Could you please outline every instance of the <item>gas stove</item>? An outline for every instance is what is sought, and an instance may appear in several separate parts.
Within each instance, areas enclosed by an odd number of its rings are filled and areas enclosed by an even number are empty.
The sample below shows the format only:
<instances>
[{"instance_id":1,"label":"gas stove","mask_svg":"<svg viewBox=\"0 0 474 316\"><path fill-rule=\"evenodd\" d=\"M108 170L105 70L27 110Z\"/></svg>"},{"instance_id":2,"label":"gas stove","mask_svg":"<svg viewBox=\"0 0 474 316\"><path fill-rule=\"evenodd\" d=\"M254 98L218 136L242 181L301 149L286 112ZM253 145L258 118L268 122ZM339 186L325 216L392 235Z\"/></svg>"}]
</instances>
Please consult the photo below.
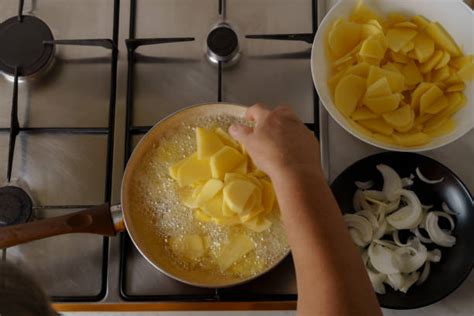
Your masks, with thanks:
<instances>
[{"instance_id":1,"label":"gas stove","mask_svg":"<svg viewBox=\"0 0 474 316\"><path fill-rule=\"evenodd\" d=\"M11 0L0 2L0 167L0 226L60 215L105 202L119 203L122 171L134 146L153 124L176 110L198 103L226 102L250 105L260 100L272 105L290 104L305 123L318 134L318 100L311 81L310 62L311 45L317 26L317 0L200 0L100 0L63 1L53 0ZM203 289L179 283L156 270L138 253L125 232L112 238L84 234L66 235L41 240L3 250L2 259L19 265L34 274L55 302L92 302L109 303L146 301L205 302L224 302L295 301L296 283L292 259L286 259L272 271L249 283L228 289Z\"/></svg>"}]
</instances>

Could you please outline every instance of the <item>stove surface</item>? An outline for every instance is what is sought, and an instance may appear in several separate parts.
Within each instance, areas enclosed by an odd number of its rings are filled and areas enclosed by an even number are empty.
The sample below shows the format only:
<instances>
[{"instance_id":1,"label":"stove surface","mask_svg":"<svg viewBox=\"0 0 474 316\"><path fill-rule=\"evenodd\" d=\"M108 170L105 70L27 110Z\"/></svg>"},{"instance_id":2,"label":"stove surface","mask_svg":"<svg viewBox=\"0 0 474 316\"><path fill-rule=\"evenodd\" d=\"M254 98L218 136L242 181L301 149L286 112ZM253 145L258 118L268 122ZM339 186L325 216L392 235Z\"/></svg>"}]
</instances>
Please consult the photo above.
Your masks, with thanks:
<instances>
[{"instance_id":1,"label":"stove surface","mask_svg":"<svg viewBox=\"0 0 474 316\"><path fill-rule=\"evenodd\" d=\"M54 48L54 55L48 69L39 76L28 77L13 73L0 78L0 188L8 184L20 187L32 197L32 219L40 219L72 212L108 201L118 204L120 197L119 188L124 165L133 147L153 124L176 110L195 104L222 101L249 105L262 100L271 105L291 104L301 119L317 132L318 113L317 100L311 80L310 63L311 44L316 24L316 1L306 0L222 0L183 1L165 0L84 0L78 1L24 0L23 18L35 17L41 19L51 30L53 39L48 45ZM124 233L112 238L84 234L66 235L33 242L4 250L2 259L20 265L35 275L56 302L184 301L235 301L292 300L296 299L296 284L291 256L287 258L271 272L247 284L227 289L203 289L182 284L157 271L138 252ZM210 61L207 44L209 33L215 28L224 25L232 30L216 40L214 52L232 57ZM19 1L0 1L0 21L17 18ZM237 40L228 42L228 33L233 33ZM278 35L265 40L262 35Z\"/></svg>"}]
</instances>

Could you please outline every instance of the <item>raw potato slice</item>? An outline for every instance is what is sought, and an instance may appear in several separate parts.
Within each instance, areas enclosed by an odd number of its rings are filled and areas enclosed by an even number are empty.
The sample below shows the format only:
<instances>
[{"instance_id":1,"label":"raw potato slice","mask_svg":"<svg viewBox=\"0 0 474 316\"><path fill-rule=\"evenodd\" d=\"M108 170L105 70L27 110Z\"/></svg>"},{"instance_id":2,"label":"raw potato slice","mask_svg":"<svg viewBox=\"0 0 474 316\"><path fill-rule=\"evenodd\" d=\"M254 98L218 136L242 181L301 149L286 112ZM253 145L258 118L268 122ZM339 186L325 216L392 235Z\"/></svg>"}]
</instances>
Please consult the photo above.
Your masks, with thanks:
<instances>
[{"instance_id":1,"label":"raw potato slice","mask_svg":"<svg viewBox=\"0 0 474 316\"><path fill-rule=\"evenodd\" d=\"M223 182L219 180L215 179L210 179L204 184L196 198L196 202L195 202L198 207L200 207L205 203L211 199L219 192L220 192L223 187Z\"/></svg>"},{"instance_id":2,"label":"raw potato slice","mask_svg":"<svg viewBox=\"0 0 474 316\"><path fill-rule=\"evenodd\" d=\"M440 61L443 56L443 52L440 50L438 50L433 53L433 54L428 60L420 65L420 71L422 74L426 74L430 72Z\"/></svg>"},{"instance_id":3,"label":"raw potato slice","mask_svg":"<svg viewBox=\"0 0 474 316\"><path fill-rule=\"evenodd\" d=\"M423 111L430 114L435 114L448 107L448 101L446 97L447 96L442 95L432 104L427 108Z\"/></svg>"},{"instance_id":4,"label":"raw potato slice","mask_svg":"<svg viewBox=\"0 0 474 316\"><path fill-rule=\"evenodd\" d=\"M225 217L231 217L235 216L235 212L231 209L225 201L224 199L222 207L222 212Z\"/></svg>"},{"instance_id":5,"label":"raw potato slice","mask_svg":"<svg viewBox=\"0 0 474 316\"><path fill-rule=\"evenodd\" d=\"M407 21L403 22L394 23L392 27L397 28L409 28L416 29L418 28L417 24L416 24L412 22Z\"/></svg>"},{"instance_id":6,"label":"raw potato slice","mask_svg":"<svg viewBox=\"0 0 474 316\"><path fill-rule=\"evenodd\" d=\"M446 66L444 67L439 69L432 72L432 79L431 77L432 82L437 82L435 83L439 84L438 82L444 81L445 79L449 78L450 74L449 75L449 70L448 66Z\"/></svg>"},{"instance_id":7,"label":"raw potato slice","mask_svg":"<svg viewBox=\"0 0 474 316\"><path fill-rule=\"evenodd\" d=\"M445 92L454 92L463 91L465 88L465 84L463 83L458 83L447 87L445 90Z\"/></svg>"},{"instance_id":8,"label":"raw potato slice","mask_svg":"<svg viewBox=\"0 0 474 316\"><path fill-rule=\"evenodd\" d=\"M175 255L183 257L189 260L194 261L198 260L204 255L207 250L203 241L203 238L199 235L193 234L186 235L175 237L173 236L169 237L169 244L171 249Z\"/></svg>"},{"instance_id":9,"label":"raw potato slice","mask_svg":"<svg viewBox=\"0 0 474 316\"><path fill-rule=\"evenodd\" d=\"M208 158L218 151L224 146L217 135L217 134L210 130L203 128L198 127L196 129L197 155L198 159Z\"/></svg>"},{"instance_id":10,"label":"raw potato slice","mask_svg":"<svg viewBox=\"0 0 474 316\"><path fill-rule=\"evenodd\" d=\"M179 161L173 165L169 167L169 173L171 177L175 180L179 179L178 178L178 171L179 169L182 165L187 159L184 159Z\"/></svg>"},{"instance_id":11,"label":"raw potato slice","mask_svg":"<svg viewBox=\"0 0 474 316\"><path fill-rule=\"evenodd\" d=\"M346 73L350 68L339 71L328 79L328 86L332 94L334 94L335 89L337 85L341 79Z\"/></svg>"},{"instance_id":12,"label":"raw potato slice","mask_svg":"<svg viewBox=\"0 0 474 316\"><path fill-rule=\"evenodd\" d=\"M415 85L421 82L423 79L422 75L419 70L415 63L412 61L403 66L403 67L401 72L405 78L405 83L408 85Z\"/></svg>"},{"instance_id":13,"label":"raw potato slice","mask_svg":"<svg viewBox=\"0 0 474 316\"><path fill-rule=\"evenodd\" d=\"M373 35L365 40L362 44L359 53L362 56L364 56L376 59L381 59L385 56L386 47L383 34L382 33L378 33L375 35Z\"/></svg>"},{"instance_id":14,"label":"raw potato slice","mask_svg":"<svg viewBox=\"0 0 474 316\"><path fill-rule=\"evenodd\" d=\"M416 58L420 63L424 63L425 62L433 55L435 47L434 45L434 41L427 35L423 32L424 33L420 33L415 37L414 42L415 46L414 49Z\"/></svg>"},{"instance_id":15,"label":"raw potato slice","mask_svg":"<svg viewBox=\"0 0 474 316\"><path fill-rule=\"evenodd\" d=\"M429 135L429 136L433 137L437 137L441 136L446 135L454 131L456 124L452 119L446 119L445 121L434 129L426 129L423 131Z\"/></svg>"},{"instance_id":16,"label":"raw potato slice","mask_svg":"<svg viewBox=\"0 0 474 316\"><path fill-rule=\"evenodd\" d=\"M425 113L429 107L431 107L442 95L443 97L443 92L438 86L434 85L429 89L421 96L420 101L420 113Z\"/></svg>"},{"instance_id":17,"label":"raw potato slice","mask_svg":"<svg viewBox=\"0 0 474 316\"><path fill-rule=\"evenodd\" d=\"M246 158L240 165L233 170L234 172L242 174L247 174L248 170L248 162Z\"/></svg>"},{"instance_id":18,"label":"raw potato slice","mask_svg":"<svg viewBox=\"0 0 474 316\"><path fill-rule=\"evenodd\" d=\"M364 104L371 110L375 113L379 114L392 111L398 108L398 106L401 100L401 95L399 94L392 94L392 95L380 97L370 98L368 98L364 100Z\"/></svg>"},{"instance_id":19,"label":"raw potato slice","mask_svg":"<svg viewBox=\"0 0 474 316\"><path fill-rule=\"evenodd\" d=\"M465 66L474 63L474 55L469 55L465 56L462 56L454 58L453 57L449 63L449 65L459 70L460 69L461 69Z\"/></svg>"},{"instance_id":20,"label":"raw potato slice","mask_svg":"<svg viewBox=\"0 0 474 316\"><path fill-rule=\"evenodd\" d=\"M395 133L394 132L393 137L398 144L402 146L411 147L416 146L420 146L430 142L431 140L430 136L429 135L425 133L420 132L418 133L409 133L403 134Z\"/></svg>"},{"instance_id":21,"label":"raw potato slice","mask_svg":"<svg viewBox=\"0 0 474 316\"><path fill-rule=\"evenodd\" d=\"M379 117L378 116L378 115L374 113L367 108L365 107L360 107L362 108L358 108L351 116L352 119L356 121L363 120L371 119Z\"/></svg>"},{"instance_id":22,"label":"raw potato slice","mask_svg":"<svg viewBox=\"0 0 474 316\"><path fill-rule=\"evenodd\" d=\"M417 25L420 30L424 29L430 24L430 20L429 20L423 16L419 15L415 16L413 16L412 19L413 23Z\"/></svg>"},{"instance_id":23,"label":"raw potato slice","mask_svg":"<svg viewBox=\"0 0 474 316\"><path fill-rule=\"evenodd\" d=\"M249 181L240 180L232 181L225 185L223 192L224 194L224 200L227 204L234 212L239 214L243 212L247 203L247 202L257 188L255 184Z\"/></svg>"},{"instance_id":24,"label":"raw potato slice","mask_svg":"<svg viewBox=\"0 0 474 316\"><path fill-rule=\"evenodd\" d=\"M215 129L215 133L216 133L220 140L224 145L232 147L236 149L239 149L240 147L238 142L233 138L225 131L219 127Z\"/></svg>"},{"instance_id":25,"label":"raw potato slice","mask_svg":"<svg viewBox=\"0 0 474 316\"><path fill-rule=\"evenodd\" d=\"M357 131L363 135L368 136L369 138L373 136L373 132L363 126L357 122L352 120L348 120L349 124Z\"/></svg>"},{"instance_id":26,"label":"raw potato slice","mask_svg":"<svg viewBox=\"0 0 474 316\"><path fill-rule=\"evenodd\" d=\"M221 270L224 271L231 267L232 265L248 253L255 249L255 245L251 239L247 236L243 234L238 234L232 238L228 244L224 247L217 258L217 262Z\"/></svg>"},{"instance_id":27,"label":"raw potato slice","mask_svg":"<svg viewBox=\"0 0 474 316\"><path fill-rule=\"evenodd\" d=\"M366 79L353 75L345 75L339 82L336 87L335 92L335 105L344 115L349 116L353 113L356 107L359 100L363 95L365 91L366 87Z\"/></svg>"},{"instance_id":28,"label":"raw potato slice","mask_svg":"<svg viewBox=\"0 0 474 316\"><path fill-rule=\"evenodd\" d=\"M227 226L231 226L235 225L240 224L240 220L237 216L233 216L231 217L227 217L213 218L213 220L216 224L221 225Z\"/></svg>"},{"instance_id":29,"label":"raw potato slice","mask_svg":"<svg viewBox=\"0 0 474 316\"><path fill-rule=\"evenodd\" d=\"M362 26L361 33L361 37L362 39L366 39L374 35L378 34L383 33L383 31L375 25L371 24L363 24Z\"/></svg>"},{"instance_id":30,"label":"raw potato slice","mask_svg":"<svg viewBox=\"0 0 474 316\"><path fill-rule=\"evenodd\" d=\"M363 1L359 1L354 9L351 14L350 19L352 21L362 23L367 23L373 21L377 22L381 29L380 23L378 23L378 20L381 20L380 16L374 11L367 6L365 5Z\"/></svg>"},{"instance_id":31,"label":"raw potato slice","mask_svg":"<svg viewBox=\"0 0 474 316\"><path fill-rule=\"evenodd\" d=\"M201 209L204 213L212 218L220 218L224 216L223 213L222 209L223 203L223 194L220 192L204 204L201 208Z\"/></svg>"},{"instance_id":32,"label":"raw potato slice","mask_svg":"<svg viewBox=\"0 0 474 316\"><path fill-rule=\"evenodd\" d=\"M233 148L228 146L224 146L210 158L210 167L213 179L214 178L224 179L225 173L230 172L236 168L242 163L244 162L245 158L240 152Z\"/></svg>"},{"instance_id":33,"label":"raw potato slice","mask_svg":"<svg viewBox=\"0 0 474 316\"><path fill-rule=\"evenodd\" d=\"M451 56L456 57L461 55L461 51L456 43L445 29L437 22L432 22L426 26L425 30L434 40L439 46L443 48L450 53Z\"/></svg>"},{"instance_id":34,"label":"raw potato slice","mask_svg":"<svg viewBox=\"0 0 474 316\"><path fill-rule=\"evenodd\" d=\"M382 69L393 72L400 73L403 67L403 65L401 64L389 62L389 63L386 64L382 66Z\"/></svg>"},{"instance_id":35,"label":"raw potato slice","mask_svg":"<svg viewBox=\"0 0 474 316\"><path fill-rule=\"evenodd\" d=\"M252 219L244 223L244 226L251 230L255 232L260 233L270 228L272 224L269 220L260 216L257 216Z\"/></svg>"},{"instance_id":36,"label":"raw potato slice","mask_svg":"<svg viewBox=\"0 0 474 316\"><path fill-rule=\"evenodd\" d=\"M417 88L413 91L411 100L411 104L412 108L416 111L418 109L420 101L421 96L433 86L433 84L425 82L423 82L417 86Z\"/></svg>"},{"instance_id":37,"label":"raw potato slice","mask_svg":"<svg viewBox=\"0 0 474 316\"><path fill-rule=\"evenodd\" d=\"M198 209L197 208L194 212L194 216L198 221L205 222L211 222L213 218L205 214L202 210Z\"/></svg>"},{"instance_id":38,"label":"raw potato slice","mask_svg":"<svg viewBox=\"0 0 474 316\"><path fill-rule=\"evenodd\" d=\"M379 79L385 77L386 77L391 88L392 92L399 92L403 90L404 86L404 76L397 72L382 69L381 67L371 66L369 72L367 80L367 86L371 85Z\"/></svg>"},{"instance_id":39,"label":"raw potato slice","mask_svg":"<svg viewBox=\"0 0 474 316\"><path fill-rule=\"evenodd\" d=\"M386 34L387 44L388 42L388 47L395 52L398 52L409 42L417 35L417 31L407 28L393 28L388 30Z\"/></svg>"},{"instance_id":40,"label":"raw potato slice","mask_svg":"<svg viewBox=\"0 0 474 316\"><path fill-rule=\"evenodd\" d=\"M404 133L408 132L413 128L415 119L415 114L413 110L411 108L410 113L410 117L409 121L406 125L398 127L395 127L395 130L399 132Z\"/></svg>"},{"instance_id":41,"label":"raw potato slice","mask_svg":"<svg viewBox=\"0 0 474 316\"><path fill-rule=\"evenodd\" d=\"M364 127L373 132L379 133L387 136L392 135L394 131L392 127L386 123L383 119L372 119L368 120L365 120L357 122L360 124Z\"/></svg>"},{"instance_id":42,"label":"raw potato slice","mask_svg":"<svg viewBox=\"0 0 474 316\"><path fill-rule=\"evenodd\" d=\"M396 143L391 136L387 136L382 134L376 133L374 133L373 136L374 139L380 142L385 144L389 144L396 145Z\"/></svg>"},{"instance_id":43,"label":"raw potato slice","mask_svg":"<svg viewBox=\"0 0 474 316\"><path fill-rule=\"evenodd\" d=\"M329 33L328 40L330 49L334 57L338 58L344 55L349 52L360 42L361 36L361 26L358 24L346 21L341 18L334 23Z\"/></svg>"},{"instance_id":44,"label":"raw potato slice","mask_svg":"<svg viewBox=\"0 0 474 316\"><path fill-rule=\"evenodd\" d=\"M360 77L367 78L369 72L370 64L363 62L362 62L347 69L346 73L345 74L347 75L352 74Z\"/></svg>"},{"instance_id":45,"label":"raw potato slice","mask_svg":"<svg viewBox=\"0 0 474 316\"><path fill-rule=\"evenodd\" d=\"M411 58L403 54L394 52L391 50L389 50L389 55L392 60L398 63L403 63L403 64L407 63L411 61Z\"/></svg>"},{"instance_id":46,"label":"raw potato slice","mask_svg":"<svg viewBox=\"0 0 474 316\"><path fill-rule=\"evenodd\" d=\"M443 54L443 56L440 61L436 66L434 69L439 69L444 67L447 66L451 58L450 54L446 51L444 51Z\"/></svg>"},{"instance_id":47,"label":"raw potato slice","mask_svg":"<svg viewBox=\"0 0 474 316\"><path fill-rule=\"evenodd\" d=\"M392 93L388 81L386 77L382 77L370 85L367 89L365 96L367 98L385 96L391 95Z\"/></svg>"},{"instance_id":48,"label":"raw potato slice","mask_svg":"<svg viewBox=\"0 0 474 316\"><path fill-rule=\"evenodd\" d=\"M392 126L400 128L409 125L412 118L412 110L410 106L409 105L405 105L394 111L386 113L385 112L382 116L385 121Z\"/></svg>"},{"instance_id":49,"label":"raw potato slice","mask_svg":"<svg viewBox=\"0 0 474 316\"><path fill-rule=\"evenodd\" d=\"M458 71L458 75L462 80L467 81L474 80L474 62L464 66Z\"/></svg>"},{"instance_id":50,"label":"raw potato slice","mask_svg":"<svg viewBox=\"0 0 474 316\"><path fill-rule=\"evenodd\" d=\"M208 159L199 160L196 153L185 159L185 160L177 170L177 180L179 185L182 186L190 185L194 183L202 180L206 180L211 178L211 171Z\"/></svg>"},{"instance_id":51,"label":"raw potato slice","mask_svg":"<svg viewBox=\"0 0 474 316\"><path fill-rule=\"evenodd\" d=\"M401 48L400 52L404 53L402 54L406 54L408 53L412 50L414 49L415 45L414 41L412 40L413 41L409 41L405 46Z\"/></svg>"}]
</instances>

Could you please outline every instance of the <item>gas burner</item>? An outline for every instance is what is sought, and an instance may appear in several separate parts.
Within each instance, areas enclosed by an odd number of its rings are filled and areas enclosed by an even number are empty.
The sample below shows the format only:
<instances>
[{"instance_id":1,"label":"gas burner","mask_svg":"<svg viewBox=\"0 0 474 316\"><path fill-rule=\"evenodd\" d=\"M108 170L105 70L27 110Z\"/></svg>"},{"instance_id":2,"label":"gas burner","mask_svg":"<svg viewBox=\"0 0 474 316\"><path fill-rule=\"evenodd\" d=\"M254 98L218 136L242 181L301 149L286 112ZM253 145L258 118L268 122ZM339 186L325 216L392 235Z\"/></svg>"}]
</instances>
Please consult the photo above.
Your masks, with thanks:
<instances>
[{"instance_id":1,"label":"gas burner","mask_svg":"<svg viewBox=\"0 0 474 316\"><path fill-rule=\"evenodd\" d=\"M0 188L0 227L12 225L19 224L26 222L30 219L32 212L32 201L28 194L22 189L18 187L12 186L6 186Z\"/></svg>"},{"instance_id":2,"label":"gas burner","mask_svg":"<svg viewBox=\"0 0 474 316\"><path fill-rule=\"evenodd\" d=\"M207 38L207 54L208 58L212 63L216 64L222 62L228 65L236 63L239 57L239 50L238 37L234 30L227 24L221 24L216 27L212 29Z\"/></svg>"},{"instance_id":3,"label":"gas burner","mask_svg":"<svg viewBox=\"0 0 474 316\"><path fill-rule=\"evenodd\" d=\"M32 76L47 68L52 60L54 55L54 45L45 45L43 41L50 41L54 40L52 33L47 24L38 18L33 16L23 15L21 21L16 16L8 19L0 24L0 70L9 76L15 76L15 67L18 67L18 75L22 77Z\"/></svg>"}]
</instances>

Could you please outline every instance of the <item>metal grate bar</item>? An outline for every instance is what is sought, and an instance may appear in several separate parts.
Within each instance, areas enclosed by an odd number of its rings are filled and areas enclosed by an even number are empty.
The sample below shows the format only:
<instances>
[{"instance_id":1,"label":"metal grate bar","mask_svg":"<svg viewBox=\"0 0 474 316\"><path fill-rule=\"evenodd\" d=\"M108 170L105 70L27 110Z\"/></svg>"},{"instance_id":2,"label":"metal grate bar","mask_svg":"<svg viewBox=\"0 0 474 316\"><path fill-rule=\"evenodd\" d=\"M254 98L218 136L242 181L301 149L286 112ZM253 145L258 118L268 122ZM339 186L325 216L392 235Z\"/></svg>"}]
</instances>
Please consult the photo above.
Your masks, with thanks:
<instances>
[{"instance_id":1,"label":"metal grate bar","mask_svg":"<svg viewBox=\"0 0 474 316\"><path fill-rule=\"evenodd\" d=\"M253 39L274 40L295 41L302 41L307 43L312 44L314 39L315 33L305 33L301 34L268 34L248 35L244 36L249 39Z\"/></svg>"}]
</instances>

